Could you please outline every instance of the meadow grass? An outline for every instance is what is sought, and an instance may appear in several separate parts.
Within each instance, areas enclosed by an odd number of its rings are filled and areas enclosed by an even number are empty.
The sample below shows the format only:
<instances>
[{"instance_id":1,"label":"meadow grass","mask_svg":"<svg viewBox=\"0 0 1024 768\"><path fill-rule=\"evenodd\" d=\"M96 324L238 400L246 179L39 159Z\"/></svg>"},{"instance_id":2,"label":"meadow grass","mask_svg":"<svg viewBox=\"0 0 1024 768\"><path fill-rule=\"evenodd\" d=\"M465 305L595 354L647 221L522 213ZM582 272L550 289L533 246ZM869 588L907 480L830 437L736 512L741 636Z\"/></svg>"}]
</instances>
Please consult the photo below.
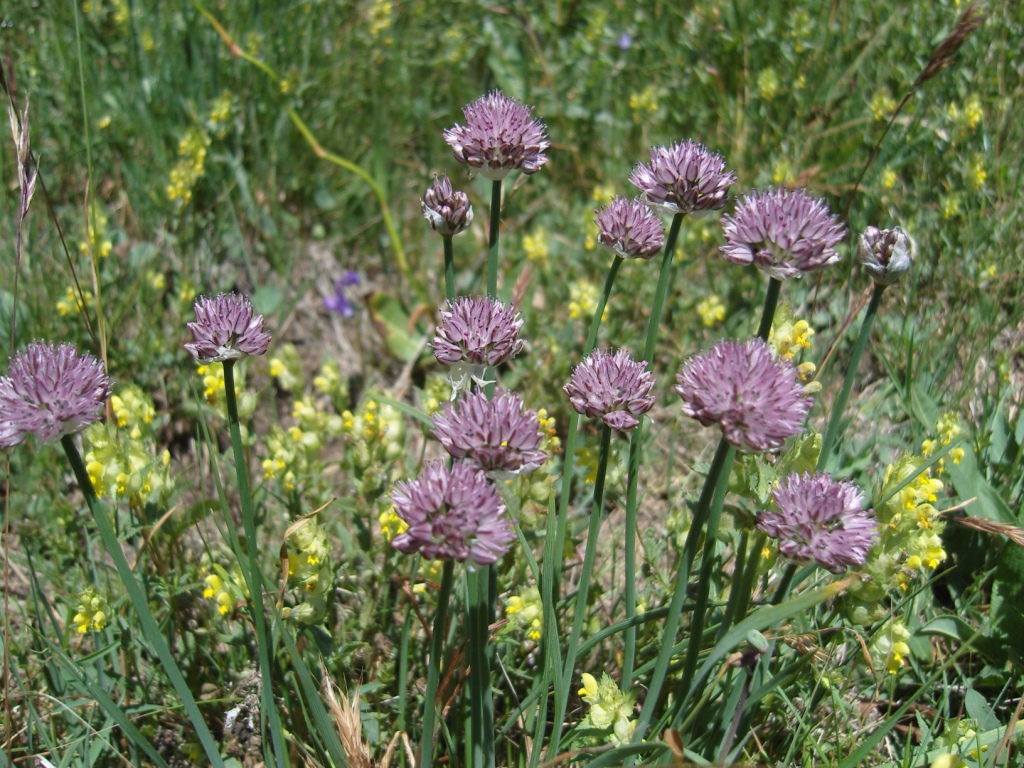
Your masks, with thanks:
<instances>
[{"instance_id":1,"label":"meadow grass","mask_svg":"<svg viewBox=\"0 0 1024 768\"><path fill-rule=\"evenodd\" d=\"M28 140L39 181L23 221L15 136L0 162L0 310L8 356L37 339L72 342L105 362L115 392L100 420L64 447L82 454L72 473L57 447L32 440L5 454L2 765L306 765L730 763L780 765L1021 765L1024 442L1024 189L1020 169L1024 12L1016 3L986 3L979 26L956 28L967 8L958 2L894 3L534 3L167 3L89 0L81 3L6 5L0 13L3 87ZM718 340L757 334L768 282L758 270L725 262L721 214L674 220L666 259L616 261L597 241L594 210L637 191L626 179L653 147L692 138L721 153L736 177L725 212L753 188L809 188L848 228L839 264L783 284L780 304L766 313L776 354L809 364L814 400L805 432L765 455L714 449L719 435L682 416L673 373ZM537 412L546 465L498 484L518 536L508 556L477 570L400 553L390 544L403 528L390 494L444 452L431 434L432 418L453 396L450 378L428 347L446 297L489 292L522 312L525 352L490 374ZM872 559L846 577L787 560L754 523L787 471L818 467L861 488L882 524ZM468 103L494 88L533 107L551 142L543 169L494 184L457 163L443 137ZM561 388L591 347L626 347L656 375L655 405L629 438L575 414ZM274 339L267 356L199 366L183 348L195 298L227 291L249 295ZM861 231L899 226L917 243L913 270L879 296L855 256ZM443 171L477 212L468 231L444 243L422 218L419 199Z\"/></svg>"}]
</instances>

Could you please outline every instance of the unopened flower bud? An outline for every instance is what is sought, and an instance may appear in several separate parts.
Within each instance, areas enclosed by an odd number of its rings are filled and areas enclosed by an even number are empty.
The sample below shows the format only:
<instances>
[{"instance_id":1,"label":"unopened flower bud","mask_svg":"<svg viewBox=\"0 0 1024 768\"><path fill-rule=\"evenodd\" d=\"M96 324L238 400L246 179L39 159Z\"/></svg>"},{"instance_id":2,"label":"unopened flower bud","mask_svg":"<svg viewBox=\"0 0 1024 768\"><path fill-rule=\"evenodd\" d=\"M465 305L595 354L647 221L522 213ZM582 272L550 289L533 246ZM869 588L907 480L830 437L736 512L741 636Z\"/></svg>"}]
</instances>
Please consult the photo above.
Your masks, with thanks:
<instances>
[{"instance_id":1,"label":"unopened flower bud","mask_svg":"<svg viewBox=\"0 0 1024 768\"><path fill-rule=\"evenodd\" d=\"M454 190L446 174L439 178L436 176L421 201L421 206L424 216L435 231L444 236L452 236L466 230L473 221L473 210L465 192Z\"/></svg>"},{"instance_id":2,"label":"unopened flower bud","mask_svg":"<svg viewBox=\"0 0 1024 768\"><path fill-rule=\"evenodd\" d=\"M858 249L858 258L877 284L889 286L894 283L911 268L916 249L913 240L898 227L881 230L870 225L859 238Z\"/></svg>"}]
</instances>

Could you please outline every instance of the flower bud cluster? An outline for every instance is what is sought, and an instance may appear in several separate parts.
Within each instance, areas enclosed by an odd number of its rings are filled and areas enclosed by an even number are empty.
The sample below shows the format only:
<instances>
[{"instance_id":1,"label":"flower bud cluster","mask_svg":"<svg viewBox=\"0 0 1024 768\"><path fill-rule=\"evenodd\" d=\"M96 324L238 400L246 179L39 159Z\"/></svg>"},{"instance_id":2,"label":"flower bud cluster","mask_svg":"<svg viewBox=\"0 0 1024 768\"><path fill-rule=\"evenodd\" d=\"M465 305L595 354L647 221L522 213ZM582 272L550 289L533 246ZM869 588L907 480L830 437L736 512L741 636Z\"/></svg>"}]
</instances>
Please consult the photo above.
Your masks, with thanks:
<instances>
[{"instance_id":1,"label":"flower bud cluster","mask_svg":"<svg viewBox=\"0 0 1024 768\"><path fill-rule=\"evenodd\" d=\"M869 650L875 669L884 669L891 675L895 675L903 667L905 659L910 653L910 648L907 642L911 635L902 620L895 618L886 622L877 632L869 645Z\"/></svg>"},{"instance_id":2,"label":"flower bud cluster","mask_svg":"<svg viewBox=\"0 0 1024 768\"><path fill-rule=\"evenodd\" d=\"M236 605L243 603L248 599L249 593L242 575L237 563L233 564L230 571L217 563L211 563L209 569L204 569L203 579L204 589L202 594L204 598L211 601L215 605L220 616L225 616L229 613L234 611Z\"/></svg>"},{"instance_id":3,"label":"flower bud cluster","mask_svg":"<svg viewBox=\"0 0 1024 768\"><path fill-rule=\"evenodd\" d=\"M170 452L166 449L158 453L153 425L155 410L152 400L137 386L128 384L111 397L115 423L94 422L84 431L85 461L87 471L97 496L115 499L126 497L131 507L166 503L174 489L174 478L170 470Z\"/></svg>"},{"instance_id":4,"label":"flower bud cluster","mask_svg":"<svg viewBox=\"0 0 1024 768\"><path fill-rule=\"evenodd\" d=\"M543 625L543 603L538 588L534 586L529 586L517 595L512 595L505 600L505 612L508 619L507 630L518 634L525 635L527 639L535 643L541 641Z\"/></svg>"},{"instance_id":5,"label":"flower bud cluster","mask_svg":"<svg viewBox=\"0 0 1024 768\"><path fill-rule=\"evenodd\" d=\"M962 429L956 414L952 413L944 413L938 419L935 426L936 437L932 439L927 439L922 442L921 454L926 458L937 450L949 445L960 435ZM965 454L964 448L957 447L950 450L948 455L952 460L954 464L960 464ZM938 460L936 467L937 473L945 473L945 458Z\"/></svg>"},{"instance_id":6,"label":"flower bud cluster","mask_svg":"<svg viewBox=\"0 0 1024 768\"><path fill-rule=\"evenodd\" d=\"M867 561L861 570L866 574L864 580L853 585L845 599L845 610L851 621L865 626L885 617L890 591L903 596L914 581L937 569L947 556L941 537L945 523L934 505L944 484L931 476L930 469L920 470L923 458L906 454L887 467L883 480L875 492L875 499L891 498L875 508L879 538L869 552Z\"/></svg>"},{"instance_id":7,"label":"flower bud cluster","mask_svg":"<svg viewBox=\"0 0 1024 768\"><path fill-rule=\"evenodd\" d=\"M282 609L282 617L307 625L320 623L327 613L328 601L334 586L334 572L330 562L330 549L326 531L311 517L299 523L287 540L288 585L300 591L301 601L295 606Z\"/></svg>"},{"instance_id":8,"label":"flower bud cluster","mask_svg":"<svg viewBox=\"0 0 1024 768\"><path fill-rule=\"evenodd\" d=\"M80 635L91 631L96 632L103 630L107 625L110 615L110 609L106 597L100 594L91 586L79 593L79 605L77 611L72 620L76 630Z\"/></svg>"},{"instance_id":9,"label":"flower bud cluster","mask_svg":"<svg viewBox=\"0 0 1024 768\"><path fill-rule=\"evenodd\" d=\"M635 714L635 694L631 692L623 692L607 673L603 673L600 683L590 673L583 673L582 678L583 687L577 692L589 708L587 713L578 726L580 731L602 731L602 742L616 746L621 746L629 742L636 725Z\"/></svg>"}]
</instances>

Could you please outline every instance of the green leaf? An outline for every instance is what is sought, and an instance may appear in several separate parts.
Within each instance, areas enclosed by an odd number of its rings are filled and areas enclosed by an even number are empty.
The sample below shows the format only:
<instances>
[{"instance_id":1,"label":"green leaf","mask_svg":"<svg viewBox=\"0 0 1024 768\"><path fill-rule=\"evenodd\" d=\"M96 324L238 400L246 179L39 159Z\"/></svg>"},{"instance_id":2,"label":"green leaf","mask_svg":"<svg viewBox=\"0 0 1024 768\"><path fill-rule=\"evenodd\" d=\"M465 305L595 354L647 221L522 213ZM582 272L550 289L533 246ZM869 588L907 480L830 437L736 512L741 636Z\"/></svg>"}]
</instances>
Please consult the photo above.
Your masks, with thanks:
<instances>
[{"instance_id":1,"label":"green leaf","mask_svg":"<svg viewBox=\"0 0 1024 768\"><path fill-rule=\"evenodd\" d=\"M989 705L983 695L971 687L967 692L965 698L965 708L969 716L978 722L977 730L991 730L999 727L1000 723L993 710Z\"/></svg>"}]
</instances>

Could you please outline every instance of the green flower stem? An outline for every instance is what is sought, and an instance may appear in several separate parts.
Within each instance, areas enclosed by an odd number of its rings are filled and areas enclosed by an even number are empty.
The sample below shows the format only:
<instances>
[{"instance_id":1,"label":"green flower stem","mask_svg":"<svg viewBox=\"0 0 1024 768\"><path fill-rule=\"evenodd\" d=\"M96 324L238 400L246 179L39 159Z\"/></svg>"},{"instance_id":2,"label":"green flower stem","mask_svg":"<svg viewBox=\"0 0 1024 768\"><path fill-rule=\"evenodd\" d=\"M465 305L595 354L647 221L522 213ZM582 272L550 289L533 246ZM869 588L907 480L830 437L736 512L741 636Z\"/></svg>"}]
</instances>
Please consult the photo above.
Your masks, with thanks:
<instances>
[{"instance_id":1,"label":"green flower stem","mask_svg":"<svg viewBox=\"0 0 1024 768\"><path fill-rule=\"evenodd\" d=\"M494 768L495 763L493 702L491 693L489 629L492 615L489 593L491 567L483 567L467 574L467 627L468 643L467 650L470 666L469 684L471 765L477 768ZM480 674L473 674L478 669Z\"/></svg>"},{"instance_id":2,"label":"green flower stem","mask_svg":"<svg viewBox=\"0 0 1024 768\"><path fill-rule=\"evenodd\" d=\"M685 544L664 626L661 646L650 681L647 695L631 743L640 743L646 733L662 690L671 658L692 566L705 524L708 519L716 489L721 481L726 485L735 450L723 437L719 443L692 518L691 525Z\"/></svg>"},{"instance_id":3,"label":"green flower stem","mask_svg":"<svg viewBox=\"0 0 1024 768\"><path fill-rule=\"evenodd\" d=\"M624 547L624 560L625 582L624 597L625 619L630 621L636 614L636 523L638 500L638 480L641 451L633 448L633 443L642 440L643 418L631 435L628 464L627 495L625 518ZM624 632L624 650L623 667L620 687L623 692L628 692L632 686L635 662L637 637L637 626L629 625Z\"/></svg>"},{"instance_id":4,"label":"green flower stem","mask_svg":"<svg viewBox=\"0 0 1024 768\"><path fill-rule=\"evenodd\" d=\"M713 567L715 562L714 551L726 494L728 490L728 480L736 449L730 446L724 465L724 470L717 480L705 531L700 574L698 580L698 591L691 621L689 642L685 657L682 677L677 688L677 702L682 700L689 689L695 673L703 641Z\"/></svg>"},{"instance_id":5,"label":"green flower stem","mask_svg":"<svg viewBox=\"0 0 1024 768\"><path fill-rule=\"evenodd\" d=\"M537 768L542 755L547 719L547 710L549 699L547 692L557 677L560 681L562 661L560 653L556 607L558 596L558 585L550 577L560 560L560 553L555 549L556 538L557 518L554 495L549 495L544 554L544 567L539 580L543 608L542 641L543 665L538 708L536 716L534 740L528 768Z\"/></svg>"},{"instance_id":6,"label":"green flower stem","mask_svg":"<svg viewBox=\"0 0 1024 768\"><path fill-rule=\"evenodd\" d=\"M652 358L663 313L664 305L670 283L675 247L684 214L678 213L673 216L664 248L663 256L651 312L648 322L644 351L644 358L649 364L653 364Z\"/></svg>"},{"instance_id":7,"label":"green flower stem","mask_svg":"<svg viewBox=\"0 0 1024 768\"><path fill-rule=\"evenodd\" d=\"M576 444L581 415L573 409L570 415L563 465L562 482L558 511L558 525L555 536L555 551L559 559L549 565L553 570L547 571L553 574L551 581L555 590L551 594L552 605L558 600L557 586L560 581L560 558L564 548L568 518L568 502L570 497ZM581 358L585 358L595 347L604 312L618 273L623 261L621 257L615 256L610 267L590 325Z\"/></svg>"},{"instance_id":8,"label":"green flower stem","mask_svg":"<svg viewBox=\"0 0 1024 768\"><path fill-rule=\"evenodd\" d=\"M868 339L886 286L876 283L870 302L854 347L839 396L833 405L832 412L823 441L818 463L819 468L826 471L831 469L834 448L839 428L863 352Z\"/></svg>"},{"instance_id":9,"label":"green flower stem","mask_svg":"<svg viewBox=\"0 0 1024 768\"><path fill-rule=\"evenodd\" d=\"M229 428L233 452L247 554L248 570L243 569L250 595L250 607L257 639L261 680L261 717L269 720L274 756L283 765L287 759L283 743L280 720L273 693L273 671L271 661L271 643L267 630L263 596L263 575L260 568L256 529L248 475L246 457L241 437L233 373L234 361L225 361L223 365Z\"/></svg>"},{"instance_id":10,"label":"green flower stem","mask_svg":"<svg viewBox=\"0 0 1024 768\"><path fill-rule=\"evenodd\" d=\"M744 532L743 537L745 546L741 546L740 550L737 554L738 559L746 551L746 560L741 564L739 559L737 567L741 572L734 574L733 585L726 611L718 633L718 640L721 640L736 621L741 620L746 614L757 578L760 561L767 538L766 534L759 533L752 544L748 544L749 534Z\"/></svg>"},{"instance_id":11,"label":"green flower stem","mask_svg":"<svg viewBox=\"0 0 1024 768\"><path fill-rule=\"evenodd\" d=\"M456 297L453 243L453 237L449 235L443 235L444 255L444 269L445 291L446 299L450 302Z\"/></svg>"},{"instance_id":12,"label":"green flower stem","mask_svg":"<svg viewBox=\"0 0 1024 768\"><path fill-rule=\"evenodd\" d=\"M502 181L498 179L492 181L492 189L490 215L488 259L487 268L487 295L497 297L497 285L500 225L500 216Z\"/></svg>"},{"instance_id":13,"label":"green flower stem","mask_svg":"<svg viewBox=\"0 0 1024 768\"><path fill-rule=\"evenodd\" d=\"M798 567L796 564L790 563L785 568L782 579L780 581L773 598L772 603L776 605L782 603L787 597L794 580Z\"/></svg>"},{"instance_id":14,"label":"green flower stem","mask_svg":"<svg viewBox=\"0 0 1024 768\"><path fill-rule=\"evenodd\" d=\"M642 419L631 436L628 464L624 566L625 572L625 584L624 603L627 621L636 615L636 519L638 500L638 484L646 419ZM644 349L644 361L653 366L653 356L671 276L675 248L684 214L675 214L670 225L669 233L665 244L659 276L647 328ZM637 628L631 624L624 635L624 656L622 677L620 683L621 690L628 691L631 687L635 663Z\"/></svg>"},{"instance_id":15,"label":"green flower stem","mask_svg":"<svg viewBox=\"0 0 1024 768\"><path fill-rule=\"evenodd\" d=\"M757 336L767 342L771 329L779 297L781 291L782 281L774 278L770 278L767 292Z\"/></svg>"},{"instance_id":16,"label":"green flower stem","mask_svg":"<svg viewBox=\"0 0 1024 768\"><path fill-rule=\"evenodd\" d=\"M574 672L576 656L588 606L589 591L596 555L601 522L604 510L605 486L612 430L607 424L602 426L598 463L588 535L583 564L576 595L573 627L567 644L560 688L554 706L553 732L549 744L549 759L553 759L558 752L562 729Z\"/></svg>"},{"instance_id":17,"label":"green flower stem","mask_svg":"<svg viewBox=\"0 0 1024 768\"><path fill-rule=\"evenodd\" d=\"M433 762L434 733L436 725L436 700L440 677L440 669L446 631L447 615L454 578L454 561L446 560L443 565L441 584L438 596L438 603L433 625L430 655L428 666L426 694L424 701L423 730L420 748L420 766L431 766Z\"/></svg>"},{"instance_id":18,"label":"green flower stem","mask_svg":"<svg viewBox=\"0 0 1024 768\"><path fill-rule=\"evenodd\" d=\"M149 607L147 598L138 579L127 562L105 507L99 503L83 461L72 437L67 434L60 439L80 488L84 495L105 546L126 589L139 618L143 634L152 647L171 683L181 700L185 713L192 725L210 764L216 768L225 768L217 745L199 710L196 702Z\"/></svg>"},{"instance_id":19,"label":"green flower stem","mask_svg":"<svg viewBox=\"0 0 1024 768\"><path fill-rule=\"evenodd\" d=\"M716 639L721 639L731 624L737 611L737 604L741 601L740 594L744 581L748 573L747 562L749 542L749 533L746 529L741 532L739 544L735 547L734 556L734 567L730 579L731 584L723 620Z\"/></svg>"}]
</instances>

